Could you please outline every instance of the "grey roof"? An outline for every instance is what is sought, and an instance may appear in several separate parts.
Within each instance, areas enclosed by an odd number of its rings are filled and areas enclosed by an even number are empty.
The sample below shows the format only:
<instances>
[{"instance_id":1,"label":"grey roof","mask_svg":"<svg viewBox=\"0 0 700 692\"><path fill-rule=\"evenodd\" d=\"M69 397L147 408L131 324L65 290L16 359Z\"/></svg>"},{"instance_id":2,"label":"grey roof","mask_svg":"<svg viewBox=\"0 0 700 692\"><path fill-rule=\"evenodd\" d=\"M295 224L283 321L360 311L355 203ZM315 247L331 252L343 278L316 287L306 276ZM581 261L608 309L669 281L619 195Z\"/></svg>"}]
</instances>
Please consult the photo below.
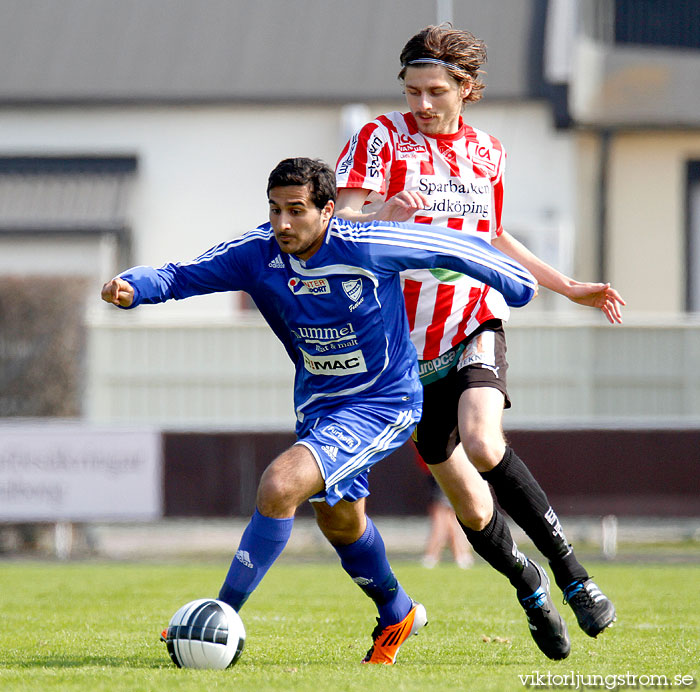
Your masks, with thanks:
<instances>
[{"instance_id":1,"label":"grey roof","mask_svg":"<svg viewBox=\"0 0 700 692\"><path fill-rule=\"evenodd\" d=\"M291 101L338 102L384 100L398 97L399 52L407 39L427 24L437 23L437 3L433 0L0 0L0 105L31 103L258 102ZM486 98L518 98L529 93L533 20L541 3L535 0L453 0L453 23L486 40L489 50Z\"/></svg>"},{"instance_id":2,"label":"grey roof","mask_svg":"<svg viewBox=\"0 0 700 692\"><path fill-rule=\"evenodd\" d=\"M1 157L0 162L0 233L49 232L121 232L126 228L127 192L136 170L136 159L129 157L102 158L90 157Z\"/></svg>"}]
</instances>

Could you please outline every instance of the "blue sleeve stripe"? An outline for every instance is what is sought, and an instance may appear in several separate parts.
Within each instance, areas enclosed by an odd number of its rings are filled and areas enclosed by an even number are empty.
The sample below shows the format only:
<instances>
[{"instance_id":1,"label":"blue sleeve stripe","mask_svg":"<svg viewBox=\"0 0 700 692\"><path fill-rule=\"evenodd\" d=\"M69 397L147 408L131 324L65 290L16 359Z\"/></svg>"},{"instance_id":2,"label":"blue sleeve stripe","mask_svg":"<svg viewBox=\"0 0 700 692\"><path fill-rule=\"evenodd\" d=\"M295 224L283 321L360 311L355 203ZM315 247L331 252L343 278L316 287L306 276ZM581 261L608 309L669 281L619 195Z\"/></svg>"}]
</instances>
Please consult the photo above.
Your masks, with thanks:
<instances>
[{"instance_id":1,"label":"blue sleeve stripe","mask_svg":"<svg viewBox=\"0 0 700 692\"><path fill-rule=\"evenodd\" d=\"M385 228L380 229L368 227L357 229L334 229L334 234L345 240L364 243L377 244L453 255L501 273L510 278L526 286L534 288L536 283L530 273L518 263L487 248L480 248L467 236L457 239L442 233L430 232L428 225L425 230L416 231L410 227L403 226L399 229Z\"/></svg>"},{"instance_id":2,"label":"blue sleeve stripe","mask_svg":"<svg viewBox=\"0 0 700 692\"><path fill-rule=\"evenodd\" d=\"M388 245L394 245L419 250L425 250L452 255L494 271L523 285L534 289L536 283L528 272L519 269L519 265L513 265L501 261L492 255L485 253L474 252L470 247L469 251L463 247L444 245L433 245L423 242L410 243L405 241L400 243L387 241L373 240L364 240L360 242L374 243Z\"/></svg>"},{"instance_id":3,"label":"blue sleeve stripe","mask_svg":"<svg viewBox=\"0 0 700 692\"><path fill-rule=\"evenodd\" d=\"M418 243L426 243L426 247L435 252L435 246L428 245L428 240L446 248L453 248L457 251L465 251L465 244L475 254L516 270L521 268L520 264L492 248L486 241L480 241L467 235L456 238L446 234L441 230L436 232L434 227L426 225L425 228L416 229L410 226L403 226L399 228L389 227L380 228L372 227L360 229L356 232L345 233L343 229L338 229L340 237L344 239L351 239L357 242L381 242L386 240L388 245L400 246L404 240L412 240ZM525 269L522 273L525 278L530 275ZM479 247L478 243L483 243L487 247ZM448 250L451 255L452 250Z\"/></svg>"},{"instance_id":4,"label":"blue sleeve stripe","mask_svg":"<svg viewBox=\"0 0 700 692\"><path fill-rule=\"evenodd\" d=\"M266 240L275 234L270 230L256 229L236 238L222 243L212 248L198 257L191 261L183 264L183 266L194 265L202 263L212 259L227 252L233 247L237 247L259 239Z\"/></svg>"},{"instance_id":5,"label":"blue sleeve stripe","mask_svg":"<svg viewBox=\"0 0 700 692\"><path fill-rule=\"evenodd\" d=\"M531 277L530 273L518 263L494 249L484 241L476 242L469 236L455 238L442 233L437 233L421 229L419 232L408 230L397 237L395 233L383 231L367 234L367 241L360 237L356 238L359 242L386 242L390 245L400 244L405 240L412 241L417 244L413 246L417 249L423 246L432 251L445 251L450 254L455 253L475 259L480 258L491 266L501 267L505 270L513 271L528 281Z\"/></svg>"},{"instance_id":6,"label":"blue sleeve stripe","mask_svg":"<svg viewBox=\"0 0 700 692\"><path fill-rule=\"evenodd\" d=\"M404 245L416 249L424 249L435 252L444 252L457 255L483 264L492 268L499 268L503 271L510 272L526 281L531 279L531 274L518 263L505 256L485 248L481 248L470 242L470 238L462 239L455 239L439 234L426 233L426 234L413 235L407 234L398 239L395 235L387 236L378 235L366 238L357 238L358 242L378 243L393 246L400 246Z\"/></svg>"}]
</instances>

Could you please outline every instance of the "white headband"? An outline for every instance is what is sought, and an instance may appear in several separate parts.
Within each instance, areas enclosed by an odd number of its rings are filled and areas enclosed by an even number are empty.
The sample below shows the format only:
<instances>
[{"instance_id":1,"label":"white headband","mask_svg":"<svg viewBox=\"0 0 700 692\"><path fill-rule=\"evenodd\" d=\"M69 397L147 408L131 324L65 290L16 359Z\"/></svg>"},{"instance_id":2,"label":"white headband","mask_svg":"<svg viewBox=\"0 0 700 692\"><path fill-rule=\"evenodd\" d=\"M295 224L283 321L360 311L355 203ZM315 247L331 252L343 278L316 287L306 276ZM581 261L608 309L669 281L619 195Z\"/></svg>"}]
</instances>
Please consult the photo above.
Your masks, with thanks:
<instances>
[{"instance_id":1,"label":"white headband","mask_svg":"<svg viewBox=\"0 0 700 692\"><path fill-rule=\"evenodd\" d=\"M450 68L456 69L460 71L465 72L463 68L458 65L451 63L446 62L435 58L425 57L411 60L404 64L404 68L405 67L416 64L434 64Z\"/></svg>"}]
</instances>

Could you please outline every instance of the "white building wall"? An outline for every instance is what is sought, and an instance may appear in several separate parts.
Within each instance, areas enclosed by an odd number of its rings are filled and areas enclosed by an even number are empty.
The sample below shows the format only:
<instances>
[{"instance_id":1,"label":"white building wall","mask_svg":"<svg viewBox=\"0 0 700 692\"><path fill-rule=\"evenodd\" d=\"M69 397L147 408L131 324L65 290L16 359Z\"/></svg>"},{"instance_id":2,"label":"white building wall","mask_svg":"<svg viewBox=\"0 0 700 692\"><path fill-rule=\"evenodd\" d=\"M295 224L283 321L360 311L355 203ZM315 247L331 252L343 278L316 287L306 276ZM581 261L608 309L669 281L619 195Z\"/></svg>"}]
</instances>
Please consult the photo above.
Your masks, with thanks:
<instances>
[{"instance_id":1,"label":"white building wall","mask_svg":"<svg viewBox=\"0 0 700 692\"><path fill-rule=\"evenodd\" d=\"M87 419L94 424L147 424L173 428L272 429L289 430L293 428L293 369L289 358L262 320L257 323L165 325L161 324L93 324L89 333ZM505 427L568 427L636 425L651 421L654 425L697 426L700 421L700 326L675 323L610 326L598 320L566 325L529 320L507 328L509 362L508 387L514 407L505 413Z\"/></svg>"},{"instance_id":2,"label":"white building wall","mask_svg":"<svg viewBox=\"0 0 700 692\"><path fill-rule=\"evenodd\" d=\"M130 207L135 263L158 265L166 261L192 258L211 246L255 226L267 218L265 191L268 172L283 156L317 156L333 164L342 143L342 107L221 107L9 109L0 110L0 154L137 155L139 166ZM241 323L239 331L231 331L237 303L231 295L201 297L173 305L146 307L128 313L100 303L99 288L116 270L113 239L51 243L34 239L24 243L0 238L0 273L89 274L95 282L90 298L89 353L85 416L93 421L147 421L174 425L261 425L288 428L291 423L291 365L266 325ZM511 390L519 406L506 417L512 421L551 421L562 417L658 416L680 421L699 416L697 330L627 330L584 326L580 332L564 326L549 337L543 326L534 327L527 322L553 303L543 290L541 298L513 316L510 332ZM508 152L504 223L543 256L552 245L543 243L541 229L566 241L566 229L574 229L578 155L567 134L552 131L548 109L540 104L482 104L469 107L464 119L502 139ZM642 216L623 213L625 198L612 194L611 230L627 244L644 223ZM632 311L641 302L631 277L642 276L631 260L625 265L615 244L612 265ZM638 169L637 210L652 202L643 196L652 167L630 155L634 147L619 148ZM591 311L559 301L574 320L594 319ZM697 140L677 141L674 150L695 154ZM402 107L399 101L370 108L370 115ZM678 210L670 227L662 224L664 231L678 234ZM679 191L669 190L666 198L680 205ZM614 166L612 184L618 191L621 177ZM558 253L559 266L565 270L566 256ZM651 374L649 358L658 365ZM683 162L676 152L673 166Z\"/></svg>"},{"instance_id":3,"label":"white building wall","mask_svg":"<svg viewBox=\"0 0 700 692\"><path fill-rule=\"evenodd\" d=\"M612 144L609 189L609 264L612 279L623 295L629 296L629 312L666 313L680 313L685 309L686 237L687 161L700 159L700 132L685 132L671 133L642 131L616 134Z\"/></svg>"},{"instance_id":4,"label":"white building wall","mask_svg":"<svg viewBox=\"0 0 700 692\"><path fill-rule=\"evenodd\" d=\"M344 141L342 106L233 106L12 108L0 110L0 155L100 155L137 155L139 166L130 204L135 263L157 265L171 260L189 260L218 242L240 234L267 219L265 190L268 173L280 159L290 156L320 157L333 165ZM552 131L548 109L544 104L490 104L486 102L467 107L466 121L502 139L508 152L504 221L507 227L555 261L563 259L552 245L561 229L573 228L573 162L569 137ZM54 244L30 242L28 252L14 241L3 241L1 272L12 266L16 272L52 269L64 274L72 264L64 255L79 256L78 266L95 277L96 286L121 267L112 267L104 246L86 248L76 241L60 241L60 248ZM160 307L157 315L211 316L231 314L237 304L230 295L194 298L181 305ZM404 107L402 100L368 107L369 116Z\"/></svg>"}]
</instances>

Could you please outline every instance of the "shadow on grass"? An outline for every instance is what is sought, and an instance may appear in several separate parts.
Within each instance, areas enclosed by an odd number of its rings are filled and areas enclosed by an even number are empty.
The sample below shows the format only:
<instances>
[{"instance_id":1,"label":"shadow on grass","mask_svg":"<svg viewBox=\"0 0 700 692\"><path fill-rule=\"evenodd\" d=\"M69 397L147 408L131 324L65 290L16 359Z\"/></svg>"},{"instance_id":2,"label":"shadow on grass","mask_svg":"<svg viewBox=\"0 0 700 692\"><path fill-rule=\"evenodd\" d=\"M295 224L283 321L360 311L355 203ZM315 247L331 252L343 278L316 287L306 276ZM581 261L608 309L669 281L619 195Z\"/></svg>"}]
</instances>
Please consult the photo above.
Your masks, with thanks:
<instances>
[{"instance_id":1,"label":"shadow on grass","mask_svg":"<svg viewBox=\"0 0 700 692\"><path fill-rule=\"evenodd\" d=\"M133 669L149 669L176 668L167 658L161 660L149 659L139 656L128 657L110 656L85 656L77 657L45 656L22 661L7 667L24 668L34 668L69 669L103 667Z\"/></svg>"}]
</instances>

